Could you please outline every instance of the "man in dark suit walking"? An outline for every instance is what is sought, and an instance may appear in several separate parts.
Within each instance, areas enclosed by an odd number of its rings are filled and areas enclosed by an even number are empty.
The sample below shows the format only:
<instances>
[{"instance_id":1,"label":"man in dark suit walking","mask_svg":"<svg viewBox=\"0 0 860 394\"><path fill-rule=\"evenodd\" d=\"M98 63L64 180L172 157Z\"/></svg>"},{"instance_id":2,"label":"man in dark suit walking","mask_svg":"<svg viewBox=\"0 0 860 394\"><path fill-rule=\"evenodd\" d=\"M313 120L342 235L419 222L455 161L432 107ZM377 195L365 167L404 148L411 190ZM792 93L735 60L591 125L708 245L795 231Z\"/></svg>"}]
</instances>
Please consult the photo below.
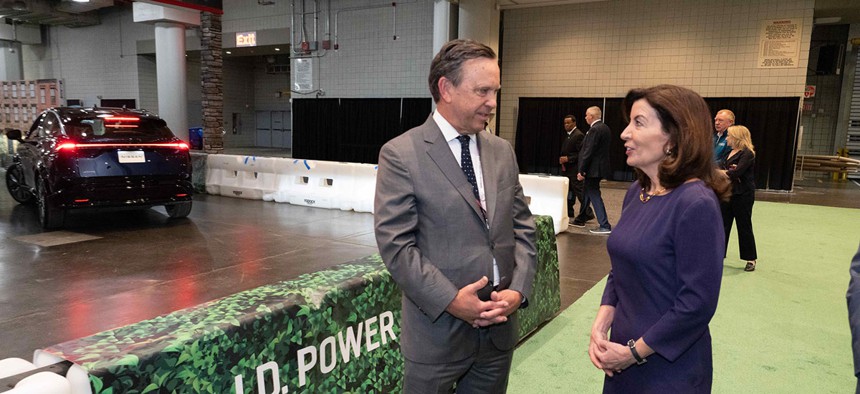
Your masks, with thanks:
<instances>
[{"instance_id":1,"label":"man in dark suit walking","mask_svg":"<svg viewBox=\"0 0 860 394\"><path fill-rule=\"evenodd\" d=\"M584 189L584 207L591 203L600 226L589 231L592 233L607 235L611 233L611 227L609 223L600 190L600 179L607 177L610 173L609 153L611 133L609 127L602 122L602 110L595 105L586 110L585 120L591 125L587 133L580 153L577 178L585 182ZM585 208L581 208L576 220L580 220L584 223L587 217Z\"/></svg>"},{"instance_id":2,"label":"man in dark suit walking","mask_svg":"<svg viewBox=\"0 0 860 394\"><path fill-rule=\"evenodd\" d=\"M375 235L383 261L403 293L400 344L404 360L404 393L451 392L456 383L457 393L503 393L506 389L514 346L517 342L516 310L527 305L535 273L536 257L534 221L524 198L514 151L507 141L482 130L495 108L501 72L493 49L470 40L455 40L445 44L432 61L429 80L431 93L438 107L425 123L389 141L380 151L374 207Z\"/></svg>"},{"instance_id":3,"label":"man in dark suit walking","mask_svg":"<svg viewBox=\"0 0 860 394\"><path fill-rule=\"evenodd\" d=\"M576 126L576 117L573 115L565 115L563 122L566 136L562 144L559 160L562 175L566 176L569 180L569 190L567 198L567 211L570 221L570 225L583 227L585 222L575 221L575 203L578 199L581 207L586 207L587 211L586 217L586 221L594 218L592 209L585 204L583 200L583 182L577 179L578 161L580 151L582 147L585 136Z\"/></svg>"}]
</instances>

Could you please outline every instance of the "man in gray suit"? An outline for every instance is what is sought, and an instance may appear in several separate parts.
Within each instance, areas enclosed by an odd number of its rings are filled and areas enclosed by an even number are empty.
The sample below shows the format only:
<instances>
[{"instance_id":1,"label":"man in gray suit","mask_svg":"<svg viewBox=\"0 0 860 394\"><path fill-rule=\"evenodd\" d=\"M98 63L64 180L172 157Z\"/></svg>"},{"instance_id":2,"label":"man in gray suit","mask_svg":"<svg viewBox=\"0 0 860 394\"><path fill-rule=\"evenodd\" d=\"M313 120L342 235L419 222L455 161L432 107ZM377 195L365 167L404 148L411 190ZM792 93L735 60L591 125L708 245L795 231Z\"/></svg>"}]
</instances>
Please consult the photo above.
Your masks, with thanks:
<instances>
[{"instance_id":1,"label":"man in gray suit","mask_svg":"<svg viewBox=\"0 0 860 394\"><path fill-rule=\"evenodd\" d=\"M523 194L514 152L507 141L482 130L496 106L496 98L500 85L500 70L493 50L482 44L468 40L455 40L445 44L431 62L429 85L437 109L423 124L387 142L380 151L375 200L375 231L380 253L389 271L403 292L400 344L405 361L404 391L408 393L430 393L451 392L456 383L457 393L501 393L505 391L514 347L517 342L516 309L527 306L536 266L535 225Z\"/></svg>"},{"instance_id":2,"label":"man in gray suit","mask_svg":"<svg viewBox=\"0 0 860 394\"><path fill-rule=\"evenodd\" d=\"M860 394L860 247L851 262L849 271L850 275L850 279L846 297L847 297L849 323L852 336L852 346L854 361L854 372L858 380L855 393Z\"/></svg>"}]
</instances>

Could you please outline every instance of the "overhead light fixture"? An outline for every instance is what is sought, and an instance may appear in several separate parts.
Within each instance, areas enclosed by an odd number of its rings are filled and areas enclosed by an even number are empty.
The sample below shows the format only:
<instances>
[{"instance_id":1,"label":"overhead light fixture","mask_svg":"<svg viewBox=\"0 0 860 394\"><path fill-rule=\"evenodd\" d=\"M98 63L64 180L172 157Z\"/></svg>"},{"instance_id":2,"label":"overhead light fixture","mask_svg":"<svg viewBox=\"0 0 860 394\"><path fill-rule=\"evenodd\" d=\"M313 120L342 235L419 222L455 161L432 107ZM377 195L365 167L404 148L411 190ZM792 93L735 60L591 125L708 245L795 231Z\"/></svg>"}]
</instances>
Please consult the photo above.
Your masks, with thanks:
<instances>
[{"instance_id":1,"label":"overhead light fixture","mask_svg":"<svg viewBox=\"0 0 860 394\"><path fill-rule=\"evenodd\" d=\"M80 3L87 3L91 1L89 0L72 0L73 2Z\"/></svg>"},{"instance_id":2,"label":"overhead light fixture","mask_svg":"<svg viewBox=\"0 0 860 394\"><path fill-rule=\"evenodd\" d=\"M275 51L280 51L280 48L276 48L278 47L274 48Z\"/></svg>"},{"instance_id":3,"label":"overhead light fixture","mask_svg":"<svg viewBox=\"0 0 860 394\"><path fill-rule=\"evenodd\" d=\"M827 17L815 18L814 20L814 24L834 24L840 22L842 18L837 16L838 17Z\"/></svg>"},{"instance_id":4,"label":"overhead light fixture","mask_svg":"<svg viewBox=\"0 0 860 394\"><path fill-rule=\"evenodd\" d=\"M227 53L228 55L233 53L230 51L226 51L226 55Z\"/></svg>"}]
</instances>

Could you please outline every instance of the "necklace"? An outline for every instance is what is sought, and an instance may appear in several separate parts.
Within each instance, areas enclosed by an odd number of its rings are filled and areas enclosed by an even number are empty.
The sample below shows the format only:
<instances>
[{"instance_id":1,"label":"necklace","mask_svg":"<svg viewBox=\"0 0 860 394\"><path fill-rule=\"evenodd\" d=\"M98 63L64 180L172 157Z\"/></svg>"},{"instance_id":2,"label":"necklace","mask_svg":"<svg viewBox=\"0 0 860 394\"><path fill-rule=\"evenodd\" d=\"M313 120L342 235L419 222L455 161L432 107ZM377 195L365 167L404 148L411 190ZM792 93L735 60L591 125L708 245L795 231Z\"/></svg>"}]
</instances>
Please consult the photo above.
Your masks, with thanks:
<instances>
[{"instance_id":1,"label":"necklace","mask_svg":"<svg viewBox=\"0 0 860 394\"><path fill-rule=\"evenodd\" d=\"M662 194L666 189L662 187L654 192L653 194L649 194L645 193L645 188L643 187L640 192L640 194L639 198L641 202L646 203L651 200L652 197L657 196Z\"/></svg>"}]
</instances>

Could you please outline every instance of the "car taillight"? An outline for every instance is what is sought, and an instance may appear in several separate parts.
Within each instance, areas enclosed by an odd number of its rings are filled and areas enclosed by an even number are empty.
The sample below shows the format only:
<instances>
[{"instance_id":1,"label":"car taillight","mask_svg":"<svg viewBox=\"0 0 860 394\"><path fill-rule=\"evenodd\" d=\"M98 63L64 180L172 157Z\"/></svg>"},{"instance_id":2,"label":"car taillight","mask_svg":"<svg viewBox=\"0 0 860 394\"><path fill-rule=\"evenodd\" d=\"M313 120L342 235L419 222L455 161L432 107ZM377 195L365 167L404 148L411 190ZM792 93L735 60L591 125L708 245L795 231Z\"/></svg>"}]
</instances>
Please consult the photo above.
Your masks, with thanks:
<instances>
[{"instance_id":1,"label":"car taillight","mask_svg":"<svg viewBox=\"0 0 860 394\"><path fill-rule=\"evenodd\" d=\"M121 122L125 121L134 122L139 122L139 118L137 117L133 117L113 116L107 116L109 117L104 117L104 120L107 121Z\"/></svg>"},{"instance_id":2,"label":"car taillight","mask_svg":"<svg viewBox=\"0 0 860 394\"><path fill-rule=\"evenodd\" d=\"M188 144L184 142L168 143L141 143L137 144L131 143L120 143L116 144L104 143L76 143L66 142L58 144L55 148L55 151L73 151L77 149L98 148L133 148L137 147L142 148L170 148L182 150L188 150L190 149Z\"/></svg>"},{"instance_id":3,"label":"car taillight","mask_svg":"<svg viewBox=\"0 0 860 394\"><path fill-rule=\"evenodd\" d=\"M55 151L59 152L62 151L73 151L77 148L77 144L69 142L65 142L67 143L62 143L58 144L55 148Z\"/></svg>"}]
</instances>

